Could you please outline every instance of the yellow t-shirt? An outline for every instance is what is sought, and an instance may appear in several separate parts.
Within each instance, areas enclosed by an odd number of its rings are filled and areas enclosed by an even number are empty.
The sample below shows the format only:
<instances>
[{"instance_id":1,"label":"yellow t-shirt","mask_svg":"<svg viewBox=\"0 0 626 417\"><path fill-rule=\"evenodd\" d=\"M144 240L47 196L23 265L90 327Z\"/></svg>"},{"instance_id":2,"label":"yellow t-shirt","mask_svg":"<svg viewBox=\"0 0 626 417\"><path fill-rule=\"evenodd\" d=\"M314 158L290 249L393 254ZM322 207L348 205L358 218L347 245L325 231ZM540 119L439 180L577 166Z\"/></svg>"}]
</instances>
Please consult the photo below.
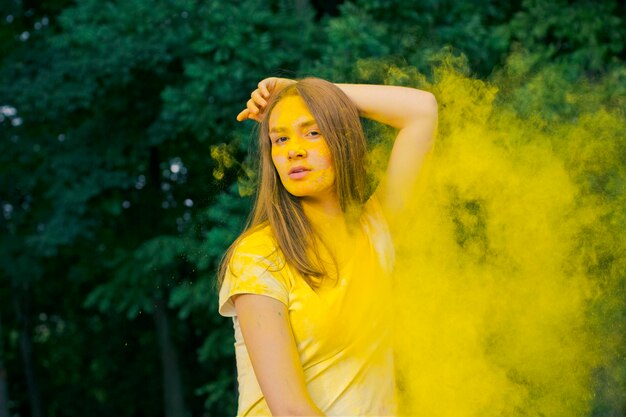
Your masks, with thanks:
<instances>
[{"instance_id":1,"label":"yellow t-shirt","mask_svg":"<svg viewBox=\"0 0 626 417\"><path fill-rule=\"evenodd\" d=\"M233 318L239 389L238 416L272 416L255 377L237 319L231 297L236 294L251 293L272 297L284 303L288 308L290 321L300 357L308 390L314 403L328 416L395 416L396 409L392 347L392 330L390 297L391 291L390 274L394 259L394 252L388 228L377 200L372 197L365 205L360 221L363 233L352 258L340 267L337 285L327 284L313 291L299 273L283 262L269 226L255 231L242 240L235 251L219 295L219 314Z\"/></svg>"}]
</instances>

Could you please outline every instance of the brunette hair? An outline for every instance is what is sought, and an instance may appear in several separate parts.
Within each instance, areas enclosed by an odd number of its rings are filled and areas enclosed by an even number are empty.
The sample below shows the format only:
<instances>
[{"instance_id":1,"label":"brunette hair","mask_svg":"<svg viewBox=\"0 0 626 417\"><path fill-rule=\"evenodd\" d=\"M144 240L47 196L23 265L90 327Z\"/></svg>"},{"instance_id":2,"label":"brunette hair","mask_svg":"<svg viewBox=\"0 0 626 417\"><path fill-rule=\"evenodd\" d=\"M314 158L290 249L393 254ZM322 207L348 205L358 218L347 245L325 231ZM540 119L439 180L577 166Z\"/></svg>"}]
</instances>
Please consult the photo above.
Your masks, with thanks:
<instances>
[{"instance_id":1,"label":"brunette hair","mask_svg":"<svg viewBox=\"0 0 626 417\"><path fill-rule=\"evenodd\" d=\"M312 288L316 288L327 275L327 270L320 258L319 243L323 243L314 231L304 212L299 198L291 194L284 188L271 157L271 144L269 134L269 117L276 104L284 97L296 95L301 97L315 119L331 153L336 174L335 185L341 207L349 223L358 218L366 198L366 173L365 169L366 143L357 107L342 90L330 82L317 78L304 78L278 92L267 105L260 127L259 140L260 162L258 184L254 206L244 231L229 248L222 259L218 273L218 287L220 287L234 251L241 240L246 236L264 226L269 225L278 247L282 253L285 261L298 271Z\"/></svg>"}]
</instances>

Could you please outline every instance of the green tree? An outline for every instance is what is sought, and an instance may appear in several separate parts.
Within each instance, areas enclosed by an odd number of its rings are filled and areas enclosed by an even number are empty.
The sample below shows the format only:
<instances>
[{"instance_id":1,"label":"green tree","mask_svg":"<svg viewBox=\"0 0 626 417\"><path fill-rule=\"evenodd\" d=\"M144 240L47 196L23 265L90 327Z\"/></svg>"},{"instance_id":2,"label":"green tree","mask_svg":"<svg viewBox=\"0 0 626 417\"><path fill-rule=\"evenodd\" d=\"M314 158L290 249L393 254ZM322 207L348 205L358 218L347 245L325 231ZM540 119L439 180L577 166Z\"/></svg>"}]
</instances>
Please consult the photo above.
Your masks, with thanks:
<instances>
[{"instance_id":1,"label":"green tree","mask_svg":"<svg viewBox=\"0 0 626 417\"><path fill-rule=\"evenodd\" d=\"M165 415L175 417L203 407L213 414L232 413L232 388L232 351L224 339L231 339L228 323L215 317L214 271L217 261L243 220L241 212L246 200L220 197L219 191L238 180L236 168L218 183L212 176L211 146L243 139L233 117L260 76L282 69L295 69L310 29L311 15L306 7L250 1L237 5L193 1L159 4L143 1L101 3L87 0L61 9L38 35L15 41L1 68L3 78L13 80L0 89L0 101L18 113L2 123L6 147L2 157L6 238L3 234L3 267L14 288L5 296L14 298L20 288L36 289L32 307L46 313L45 323L24 323L24 335L46 328L34 350L47 393L41 407L53 414L83 413L81 407L66 408L72 398L85 398L84 407L93 402L101 414L159 414L152 383L135 407L127 394L147 381L162 380ZM88 350L81 345L91 336L97 338L97 348ZM193 393L207 397L204 406ZM143 315L154 317L149 328ZM159 356L162 375L155 371ZM57 384L76 382L71 388ZM57 302L69 296L66 304Z\"/></svg>"},{"instance_id":2,"label":"green tree","mask_svg":"<svg viewBox=\"0 0 626 417\"><path fill-rule=\"evenodd\" d=\"M466 72L497 81L502 76L510 82L500 93L522 116L549 109L547 117L576 119L582 108L623 106L623 66L625 38L625 7L619 2L520 1L498 4L480 0L468 2L354 0L342 4L336 17L330 13L335 2L315 2L318 14L303 0L286 0L229 2L184 0L174 2L67 0L4 1L0 33L0 137L0 414L43 415L233 415L236 395L232 326L218 315L213 276L221 255L243 226L255 180L245 152L253 145L249 125L236 125L235 117L259 79L269 75L319 75L335 81L414 83L426 81L433 63L452 54L467 57ZM617 204L622 201L620 170L608 166L604 172L578 174ZM572 103L569 87L587 79L601 80L596 103ZM607 415L617 409L609 400L600 395L596 415ZM609 224L624 224L621 211L604 224L611 237ZM550 81L560 93L550 94L536 87ZM619 320L623 305L615 305L609 311ZM614 374L601 370L608 385ZM613 333L599 326L599 337ZM3 361L9 378L2 378Z\"/></svg>"}]
</instances>

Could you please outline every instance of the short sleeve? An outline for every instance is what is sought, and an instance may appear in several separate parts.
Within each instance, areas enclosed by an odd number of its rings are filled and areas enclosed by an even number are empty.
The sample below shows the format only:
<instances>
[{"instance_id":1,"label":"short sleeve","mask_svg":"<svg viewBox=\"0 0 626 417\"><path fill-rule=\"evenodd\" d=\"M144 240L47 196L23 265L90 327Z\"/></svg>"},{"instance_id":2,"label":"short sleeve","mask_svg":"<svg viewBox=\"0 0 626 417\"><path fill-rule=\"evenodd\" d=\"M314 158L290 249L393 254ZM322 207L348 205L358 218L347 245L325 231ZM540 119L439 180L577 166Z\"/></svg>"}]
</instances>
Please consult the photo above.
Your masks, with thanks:
<instances>
[{"instance_id":1,"label":"short sleeve","mask_svg":"<svg viewBox=\"0 0 626 417\"><path fill-rule=\"evenodd\" d=\"M271 238L256 231L242 240L235 249L232 256L219 292L219 314L226 317L232 317L236 315L232 296L239 294L257 294L267 296L278 300L288 305L289 286L284 274L277 255L276 247Z\"/></svg>"}]
</instances>

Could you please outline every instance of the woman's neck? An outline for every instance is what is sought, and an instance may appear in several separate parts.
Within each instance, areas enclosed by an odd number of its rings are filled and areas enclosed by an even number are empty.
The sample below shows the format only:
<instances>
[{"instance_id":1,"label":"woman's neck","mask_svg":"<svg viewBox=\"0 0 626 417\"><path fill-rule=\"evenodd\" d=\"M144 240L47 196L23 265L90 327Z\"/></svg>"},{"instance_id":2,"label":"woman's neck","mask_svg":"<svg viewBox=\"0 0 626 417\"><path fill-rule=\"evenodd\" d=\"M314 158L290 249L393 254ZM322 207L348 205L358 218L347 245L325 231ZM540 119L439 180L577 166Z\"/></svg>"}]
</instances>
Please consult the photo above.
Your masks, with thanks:
<instances>
[{"instance_id":1,"label":"woman's neck","mask_svg":"<svg viewBox=\"0 0 626 417\"><path fill-rule=\"evenodd\" d=\"M356 249L358 240L362 236L359 228L349 224L348 219L341 208L338 199L321 201L308 199L302 199L301 201L304 212L318 237L323 244L322 252L329 251L330 256L325 259L330 264L336 262L342 266L352 259Z\"/></svg>"},{"instance_id":2,"label":"woman's neck","mask_svg":"<svg viewBox=\"0 0 626 417\"><path fill-rule=\"evenodd\" d=\"M345 215L337 198L333 199L315 200L306 198L301 200L304 212L314 229L324 237L334 238L338 238L350 235L349 230Z\"/></svg>"}]
</instances>

